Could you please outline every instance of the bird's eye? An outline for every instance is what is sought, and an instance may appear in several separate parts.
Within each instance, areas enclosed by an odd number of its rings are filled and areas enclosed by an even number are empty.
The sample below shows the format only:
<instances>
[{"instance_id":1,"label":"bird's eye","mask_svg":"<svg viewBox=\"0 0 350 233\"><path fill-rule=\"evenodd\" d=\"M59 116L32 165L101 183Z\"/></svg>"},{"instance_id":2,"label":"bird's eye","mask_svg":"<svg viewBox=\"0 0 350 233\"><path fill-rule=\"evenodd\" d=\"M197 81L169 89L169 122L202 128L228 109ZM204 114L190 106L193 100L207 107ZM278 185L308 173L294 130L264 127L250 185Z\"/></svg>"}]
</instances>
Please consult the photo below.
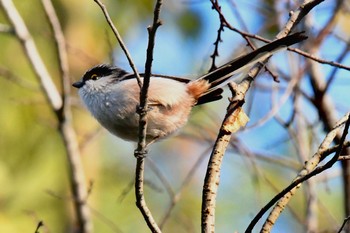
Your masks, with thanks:
<instances>
[{"instance_id":1,"label":"bird's eye","mask_svg":"<svg viewBox=\"0 0 350 233\"><path fill-rule=\"evenodd\" d=\"M91 77L92 80L98 80L99 78L100 77L96 74L92 74Z\"/></svg>"}]
</instances>

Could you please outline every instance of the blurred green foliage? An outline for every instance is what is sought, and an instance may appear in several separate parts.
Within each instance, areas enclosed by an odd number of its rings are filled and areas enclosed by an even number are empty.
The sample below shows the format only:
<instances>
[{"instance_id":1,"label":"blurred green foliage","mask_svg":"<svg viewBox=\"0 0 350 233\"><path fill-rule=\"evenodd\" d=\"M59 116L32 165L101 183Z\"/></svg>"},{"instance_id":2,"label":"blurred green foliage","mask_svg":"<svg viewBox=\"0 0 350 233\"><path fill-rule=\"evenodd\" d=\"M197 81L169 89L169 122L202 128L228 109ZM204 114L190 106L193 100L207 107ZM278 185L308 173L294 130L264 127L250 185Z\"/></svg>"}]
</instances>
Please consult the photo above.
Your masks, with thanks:
<instances>
[{"instance_id":1,"label":"blurred green foliage","mask_svg":"<svg viewBox=\"0 0 350 233\"><path fill-rule=\"evenodd\" d=\"M44 222L43 232L69 232L74 224L67 173L67 163L61 139L57 132L55 117L49 108L18 40L10 33L1 33L0 38L1 49L0 60L0 106L0 186L0 232L34 232L39 219ZM111 232L113 227L109 220L125 232L134 232L145 227L144 223L134 204L133 192L127 194L121 203L117 198L133 178L133 169L132 146L126 149L118 148L118 153L124 153L130 165L115 156L106 159L112 150L101 150L106 140L106 132L100 134L86 145L82 145L83 157L87 178L93 182L93 190L89 199L94 217L95 232ZM82 1L58 0L53 2L66 36L72 79L79 76L91 65L106 59L111 48L106 41L115 41L98 6L92 1ZM14 2L35 41L41 55L53 77L56 84L59 85L57 58L52 33L39 0L29 1L18 0ZM128 1L105 1L111 16L118 26L122 36L142 21L152 22L153 1L144 0L136 1L132 4ZM75 119L80 140L84 140L87 135L94 134L97 129L97 123L79 107L75 111ZM195 15L188 11L183 11L189 25L178 15L179 27L186 34L197 34L199 29L199 22ZM3 12L0 12L0 24L10 25ZM162 209L166 201L162 201L156 208ZM118 147L123 146L122 142Z\"/></svg>"}]
</instances>

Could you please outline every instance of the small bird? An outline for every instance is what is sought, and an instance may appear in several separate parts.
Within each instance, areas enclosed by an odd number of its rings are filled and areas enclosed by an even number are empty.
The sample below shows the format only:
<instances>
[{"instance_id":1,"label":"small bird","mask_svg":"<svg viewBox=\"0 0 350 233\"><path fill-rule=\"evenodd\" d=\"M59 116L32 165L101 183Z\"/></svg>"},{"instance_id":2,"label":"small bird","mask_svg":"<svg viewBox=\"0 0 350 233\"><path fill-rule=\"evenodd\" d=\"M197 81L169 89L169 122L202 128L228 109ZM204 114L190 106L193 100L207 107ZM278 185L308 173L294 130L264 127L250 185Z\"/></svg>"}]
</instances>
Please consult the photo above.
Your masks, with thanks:
<instances>
[{"instance_id":1,"label":"small bird","mask_svg":"<svg viewBox=\"0 0 350 233\"><path fill-rule=\"evenodd\" d=\"M176 77L161 75L151 75L150 85L148 91L148 105L150 108L147 114L147 126L146 141L149 143L168 137L184 126L188 119L191 111L194 106L214 101L221 99L222 87L233 80L233 76L251 67L258 62L262 61L278 51L289 46L307 39L303 32L298 32L274 41L263 46L247 54L241 56L194 80ZM74 83L73 86L79 89L79 94L86 107L103 127L113 134L125 140L132 141L138 141L138 136L139 116L137 112L139 101L140 89L134 74L114 66L103 64L94 67L89 70L83 75L82 79ZM140 74L142 81L145 74Z\"/></svg>"}]
</instances>

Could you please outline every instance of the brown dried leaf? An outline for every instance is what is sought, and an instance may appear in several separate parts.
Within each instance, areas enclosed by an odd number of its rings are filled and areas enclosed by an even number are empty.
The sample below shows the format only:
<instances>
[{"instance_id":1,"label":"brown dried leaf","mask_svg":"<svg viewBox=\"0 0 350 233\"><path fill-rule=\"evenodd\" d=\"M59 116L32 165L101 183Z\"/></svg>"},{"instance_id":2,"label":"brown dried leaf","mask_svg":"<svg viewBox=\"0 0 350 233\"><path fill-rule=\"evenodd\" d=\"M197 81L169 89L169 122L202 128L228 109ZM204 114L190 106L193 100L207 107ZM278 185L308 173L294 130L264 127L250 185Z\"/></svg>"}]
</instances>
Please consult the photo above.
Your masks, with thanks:
<instances>
[{"instance_id":1,"label":"brown dried leaf","mask_svg":"<svg viewBox=\"0 0 350 233\"><path fill-rule=\"evenodd\" d=\"M244 108L239 107L232 115L228 117L224 123L223 128L228 132L234 133L238 131L240 128L245 126L249 120L249 118L245 113L243 109Z\"/></svg>"}]
</instances>

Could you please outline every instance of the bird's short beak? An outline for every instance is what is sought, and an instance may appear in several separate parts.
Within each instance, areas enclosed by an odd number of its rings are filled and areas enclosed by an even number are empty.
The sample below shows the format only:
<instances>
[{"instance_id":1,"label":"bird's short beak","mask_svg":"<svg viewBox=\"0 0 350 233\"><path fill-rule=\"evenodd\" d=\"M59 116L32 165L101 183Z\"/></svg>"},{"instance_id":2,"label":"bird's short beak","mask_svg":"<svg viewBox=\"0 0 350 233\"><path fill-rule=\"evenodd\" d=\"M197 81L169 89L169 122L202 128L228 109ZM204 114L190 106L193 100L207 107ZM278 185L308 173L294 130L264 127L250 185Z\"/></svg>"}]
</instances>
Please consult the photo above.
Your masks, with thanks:
<instances>
[{"instance_id":1,"label":"bird's short beak","mask_svg":"<svg viewBox=\"0 0 350 233\"><path fill-rule=\"evenodd\" d=\"M71 85L76 88L82 88L80 87L84 86L84 84L85 84L83 80L80 80L76 82Z\"/></svg>"}]
</instances>

